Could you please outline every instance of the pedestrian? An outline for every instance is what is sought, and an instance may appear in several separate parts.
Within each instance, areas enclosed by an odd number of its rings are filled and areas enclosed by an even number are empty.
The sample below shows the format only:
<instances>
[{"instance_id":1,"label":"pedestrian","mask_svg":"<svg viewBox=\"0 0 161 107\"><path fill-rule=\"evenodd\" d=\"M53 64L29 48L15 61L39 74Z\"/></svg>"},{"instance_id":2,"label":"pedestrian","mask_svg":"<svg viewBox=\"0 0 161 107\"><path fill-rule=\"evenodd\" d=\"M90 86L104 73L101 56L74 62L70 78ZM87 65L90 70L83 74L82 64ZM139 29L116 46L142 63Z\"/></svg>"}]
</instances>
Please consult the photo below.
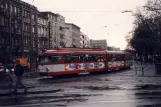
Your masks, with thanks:
<instances>
[{"instance_id":1,"label":"pedestrian","mask_svg":"<svg viewBox=\"0 0 161 107\"><path fill-rule=\"evenodd\" d=\"M27 91L27 86L26 88L24 84L23 86L22 79L22 75L23 77L24 70L23 66L20 65L20 61L18 60L16 60L16 65L14 69L14 74L16 75L17 81L16 79L15 93L17 96L17 89L19 85L23 87L25 89L24 92L26 95Z\"/></svg>"},{"instance_id":2,"label":"pedestrian","mask_svg":"<svg viewBox=\"0 0 161 107\"><path fill-rule=\"evenodd\" d=\"M12 87L14 78L13 76L14 76L13 72L14 66L15 65L13 60L12 60L9 58L7 58L4 63L4 66L6 74L8 74L10 80L10 84Z\"/></svg>"}]
</instances>

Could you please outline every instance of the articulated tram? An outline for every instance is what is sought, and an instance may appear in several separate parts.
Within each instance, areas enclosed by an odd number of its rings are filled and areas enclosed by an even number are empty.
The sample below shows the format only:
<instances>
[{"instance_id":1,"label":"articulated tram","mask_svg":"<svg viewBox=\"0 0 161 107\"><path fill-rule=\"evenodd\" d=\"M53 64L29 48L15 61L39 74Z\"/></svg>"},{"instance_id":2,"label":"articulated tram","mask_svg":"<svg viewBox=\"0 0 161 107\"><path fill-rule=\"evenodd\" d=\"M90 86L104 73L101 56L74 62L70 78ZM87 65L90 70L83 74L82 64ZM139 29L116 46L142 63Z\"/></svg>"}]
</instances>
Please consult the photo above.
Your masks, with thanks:
<instances>
[{"instance_id":1,"label":"articulated tram","mask_svg":"<svg viewBox=\"0 0 161 107\"><path fill-rule=\"evenodd\" d=\"M61 49L45 50L43 53L39 54L39 59L38 57L39 63L39 67L38 65L40 77L41 76L54 76L63 75L76 74L89 72L88 73L96 72L100 72L104 71L107 72L111 70L117 70L125 68L129 68L132 64L132 57L130 53L124 52L104 51L100 49L88 49L70 48L59 48Z\"/></svg>"}]
</instances>

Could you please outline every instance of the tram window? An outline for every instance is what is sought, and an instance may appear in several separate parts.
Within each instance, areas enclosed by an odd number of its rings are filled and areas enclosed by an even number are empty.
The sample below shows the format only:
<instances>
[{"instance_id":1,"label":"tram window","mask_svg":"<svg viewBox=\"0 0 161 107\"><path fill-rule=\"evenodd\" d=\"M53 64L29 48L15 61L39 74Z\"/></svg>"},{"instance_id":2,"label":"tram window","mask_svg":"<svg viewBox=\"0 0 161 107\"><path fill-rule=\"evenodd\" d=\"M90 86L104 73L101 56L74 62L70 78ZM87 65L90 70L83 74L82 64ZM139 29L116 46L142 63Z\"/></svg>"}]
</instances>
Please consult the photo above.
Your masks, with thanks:
<instances>
[{"instance_id":1,"label":"tram window","mask_svg":"<svg viewBox=\"0 0 161 107\"><path fill-rule=\"evenodd\" d=\"M97 62L98 60L98 59L97 55L92 55L93 62Z\"/></svg>"},{"instance_id":2,"label":"tram window","mask_svg":"<svg viewBox=\"0 0 161 107\"><path fill-rule=\"evenodd\" d=\"M80 58L79 55L72 55L71 62L80 62Z\"/></svg>"},{"instance_id":3,"label":"tram window","mask_svg":"<svg viewBox=\"0 0 161 107\"><path fill-rule=\"evenodd\" d=\"M83 60L84 62L88 62L88 57L84 56Z\"/></svg>"},{"instance_id":4,"label":"tram window","mask_svg":"<svg viewBox=\"0 0 161 107\"><path fill-rule=\"evenodd\" d=\"M93 55L85 55L83 58L83 62L94 62L94 60Z\"/></svg>"},{"instance_id":5,"label":"tram window","mask_svg":"<svg viewBox=\"0 0 161 107\"><path fill-rule=\"evenodd\" d=\"M113 55L109 54L108 55L108 60L111 61L112 61Z\"/></svg>"},{"instance_id":6,"label":"tram window","mask_svg":"<svg viewBox=\"0 0 161 107\"><path fill-rule=\"evenodd\" d=\"M84 55L80 55L80 62L85 62L84 59Z\"/></svg>"},{"instance_id":7,"label":"tram window","mask_svg":"<svg viewBox=\"0 0 161 107\"><path fill-rule=\"evenodd\" d=\"M58 63L62 62L62 58L61 55L53 55L52 58L52 62L54 63Z\"/></svg>"},{"instance_id":8,"label":"tram window","mask_svg":"<svg viewBox=\"0 0 161 107\"><path fill-rule=\"evenodd\" d=\"M46 63L51 63L51 57L49 56L47 58L46 56L44 60L45 62Z\"/></svg>"},{"instance_id":9,"label":"tram window","mask_svg":"<svg viewBox=\"0 0 161 107\"><path fill-rule=\"evenodd\" d=\"M124 55L116 55L116 60L124 60Z\"/></svg>"},{"instance_id":10,"label":"tram window","mask_svg":"<svg viewBox=\"0 0 161 107\"><path fill-rule=\"evenodd\" d=\"M49 56L42 56L40 57L39 58L39 63L42 64L48 64L52 62L51 59L51 57Z\"/></svg>"},{"instance_id":11,"label":"tram window","mask_svg":"<svg viewBox=\"0 0 161 107\"><path fill-rule=\"evenodd\" d=\"M103 62L104 61L103 56L104 55L99 55L98 58L98 62Z\"/></svg>"},{"instance_id":12,"label":"tram window","mask_svg":"<svg viewBox=\"0 0 161 107\"><path fill-rule=\"evenodd\" d=\"M89 55L88 58L88 62L93 62L92 56Z\"/></svg>"},{"instance_id":13,"label":"tram window","mask_svg":"<svg viewBox=\"0 0 161 107\"><path fill-rule=\"evenodd\" d=\"M71 55L64 55L64 62L67 63L71 63Z\"/></svg>"},{"instance_id":14,"label":"tram window","mask_svg":"<svg viewBox=\"0 0 161 107\"><path fill-rule=\"evenodd\" d=\"M112 61L116 61L117 59L117 55L112 55Z\"/></svg>"}]
</instances>

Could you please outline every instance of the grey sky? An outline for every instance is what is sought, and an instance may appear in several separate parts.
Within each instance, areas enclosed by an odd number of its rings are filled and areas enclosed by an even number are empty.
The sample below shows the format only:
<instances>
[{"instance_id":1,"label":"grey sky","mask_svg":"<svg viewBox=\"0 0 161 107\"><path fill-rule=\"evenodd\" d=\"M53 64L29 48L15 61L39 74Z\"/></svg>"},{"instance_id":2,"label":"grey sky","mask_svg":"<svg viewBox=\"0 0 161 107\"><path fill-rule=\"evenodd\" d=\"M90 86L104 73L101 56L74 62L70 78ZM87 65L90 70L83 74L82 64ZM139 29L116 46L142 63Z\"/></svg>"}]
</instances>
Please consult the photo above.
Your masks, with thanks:
<instances>
[{"instance_id":1,"label":"grey sky","mask_svg":"<svg viewBox=\"0 0 161 107\"><path fill-rule=\"evenodd\" d=\"M141 6L145 4L147 0L35 0L32 2L33 0L22 0L24 1L32 4L36 6L41 11L51 11L55 13L58 13L62 15L66 18L66 22L73 23L81 27L81 31L86 34L87 34L90 39L106 39L108 43L108 45L113 46L119 47L123 50L126 46L125 36L132 30L134 17L129 13L121 13L122 10L135 10L136 7Z\"/></svg>"}]
</instances>

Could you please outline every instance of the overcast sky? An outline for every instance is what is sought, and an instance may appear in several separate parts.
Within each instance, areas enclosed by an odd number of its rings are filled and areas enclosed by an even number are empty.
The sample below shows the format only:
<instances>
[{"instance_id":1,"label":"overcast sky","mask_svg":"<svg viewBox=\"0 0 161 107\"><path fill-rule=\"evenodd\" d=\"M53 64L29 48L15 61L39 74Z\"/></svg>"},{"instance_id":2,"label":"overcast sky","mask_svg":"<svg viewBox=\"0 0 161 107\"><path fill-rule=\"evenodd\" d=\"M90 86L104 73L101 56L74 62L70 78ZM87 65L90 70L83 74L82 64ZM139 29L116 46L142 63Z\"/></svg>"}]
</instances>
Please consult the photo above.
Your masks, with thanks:
<instances>
[{"instance_id":1,"label":"overcast sky","mask_svg":"<svg viewBox=\"0 0 161 107\"><path fill-rule=\"evenodd\" d=\"M81 27L81 31L87 35L91 39L106 39L108 43L108 45L113 46L119 47L123 50L126 46L125 36L132 30L133 26L133 22L134 18L131 14L132 13L121 13L121 11L126 10L135 10L137 6L141 6L145 4L147 0L22 0L24 1L34 5L41 11L49 11L63 15L66 19L67 24L68 23L73 23Z\"/></svg>"}]
</instances>

